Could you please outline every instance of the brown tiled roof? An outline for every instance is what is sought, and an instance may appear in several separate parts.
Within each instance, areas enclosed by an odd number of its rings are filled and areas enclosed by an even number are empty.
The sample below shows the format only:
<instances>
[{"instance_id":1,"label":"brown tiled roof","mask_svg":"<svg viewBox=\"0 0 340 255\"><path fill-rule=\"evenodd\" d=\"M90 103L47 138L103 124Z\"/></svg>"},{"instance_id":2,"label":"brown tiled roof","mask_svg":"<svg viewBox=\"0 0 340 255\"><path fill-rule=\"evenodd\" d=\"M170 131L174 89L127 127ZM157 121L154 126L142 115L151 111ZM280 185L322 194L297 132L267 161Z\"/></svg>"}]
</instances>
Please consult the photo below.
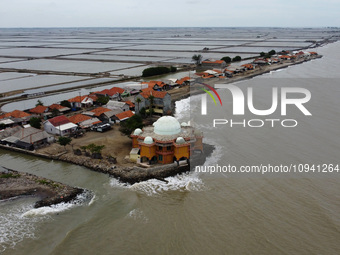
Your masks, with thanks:
<instances>
[{"instance_id":1,"label":"brown tiled roof","mask_svg":"<svg viewBox=\"0 0 340 255\"><path fill-rule=\"evenodd\" d=\"M98 117L103 113L110 111L111 111L110 109L102 107L99 107L95 109L90 112L94 112L94 116Z\"/></svg>"},{"instance_id":2,"label":"brown tiled roof","mask_svg":"<svg viewBox=\"0 0 340 255\"><path fill-rule=\"evenodd\" d=\"M223 60L217 60L215 61L202 61L202 63L215 64L221 64L225 61Z\"/></svg>"},{"instance_id":3,"label":"brown tiled roof","mask_svg":"<svg viewBox=\"0 0 340 255\"><path fill-rule=\"evenodd\" d=\"M135 107L135 104L130 101L126 101L124 102L130 106L128 107Z\"/></svg>"},{"instance_id":4,"label":"brown tiled roof","mask_svg":"<svg viewBox=\"0 0 340 255\"><path fill-rule=\"evenodd\" d=\"M8 117L17 118L22 118L31 116L32 115L25 112L18 110L14 110L14 111L7 113L4 114L0 116L0 120L1 119Z\"/></svg>"},{"instance_id":5,"label":"brown tiled roof","mask_svg":"<svg viewBox=\"0 0 340 255\"><path fill-rule=\"evenodd\" d=\"M80 122L91 119L91 117L81 114L77 114L75 115L74 115L68 118L69 120L70 121L75 124L78 124Z\"/></svg>"},{"instance_id":6,"label":"brown tiled roof","mask_svg":"<svg viewBox=\"0 0 340 255\"><path fill-rule=\"evenodd\" d=\"M121 113L117 114L116 113L116 117L120 120L121 120L132 117L134 114L130 109L129 111L125 111Z\"/></svg>"},{"instance_id":7,"label":"brown tiled roof","mask_svg":"<svg viewBox=\"0 0 340 255\"><path fill-rule=\"evenodd\" d=\"M188 77L184 77L178 80L177 81L176 83L181 85L182 84L186 81L191 79L189 78L191 77L186 76Z\"/></svg>"},{"instance_id":8,"label":"brown tiled roof","mask_svg":"<svg viewBox=\"0 0 340 255\"><path fill-rule=\"evenodd\" d=\"M59 110L65 108L67 108L58 104L53 104L49 106L49 109L52 109L50 110L55 109Z\"/></svg>"},{"instance_id":9,"label":"brown tiled roof","mask_svg":"<svg viewBox=\"0 0 340 255\"><path fill-rule=\"evenodd\" d=\"M40 114L44 113L45 111L48 107L41 105L40 105L36 106L36 107L29 110L31 113Z\"/></svg>"},{"instance_id":10,"label":"brown tiled roof","mask_svg":"<svg viewBox=\"0 0 340 255\"><path fill-rule=\"evenodd\" d=\"M126 90L123 89L118 87L114 87L110 89L101 90L103 91L94 92L94 93L99 94L105 95L112 96L118 93L121 94Z\"/></svg>"},{"instance_id":11,"label":"brown tiled roof","mask_svg":"<svg viewBox=\"0 0 340 255\"><path fill-rule=\"evenodd\" d=\"M164 82L160 81L150 81L148 84L149 88L153 88L155 85L159 85L157 86L162 87L166 85Z\"/></svg>"},{"instance_id":12,"label":"brown tiled roof","mask_svg":"<svg viewBox=\"0 0 340 255\"><path fill-rule=\"evenodd\" d=\"M139 94L141 95L145 98L147 98L151 95L155 97L156 98L164 98L168 93L164 91L158 91L148 90L150 91L145 91Z\"/></svg>"},{"instance_id":13,"label":"brown tiled roof","mask_svg":"<svg viewBox=\"0 0 340 255\"><path fill-rule=\"evenodd\" d=\"M70 123L69 119L63 115L59 116L58 116L48 120L52 125L56 127L64 124Z\"/></svg>"}]
</instances>

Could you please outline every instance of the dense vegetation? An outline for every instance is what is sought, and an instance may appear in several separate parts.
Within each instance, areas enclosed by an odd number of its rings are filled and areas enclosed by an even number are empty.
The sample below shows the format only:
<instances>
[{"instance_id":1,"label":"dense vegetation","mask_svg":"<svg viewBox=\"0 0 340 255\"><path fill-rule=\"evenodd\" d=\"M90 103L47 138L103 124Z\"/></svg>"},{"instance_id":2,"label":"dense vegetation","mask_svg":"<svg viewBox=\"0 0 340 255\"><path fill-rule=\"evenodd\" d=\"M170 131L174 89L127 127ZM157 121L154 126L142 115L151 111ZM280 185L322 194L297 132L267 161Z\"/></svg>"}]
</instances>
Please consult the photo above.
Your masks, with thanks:
<instances>
[{"instance_id":1,"label":"dense vegetation","mask_svg":"<svg viewBox=\"0 0 340 255\"><path fill-rule=\"evenodd\" d=\"M270 58L271 56L276 54L276 51L274 50L272 50L268 52L267 53L263 52L260 53L260 56L264 58Z\"/></svg>"},{"instance_id":2,"label":"dense vegetation","mask_svg":"<svg viewBox=\"0 0 340 255\"><path fill-rule=\"evenodd\" d=\"M41 119L36 117L32 117L30 120L30 124L32 128L33 127L39 129L41 128Z\"/></svg>"},{"instance_id":3,"label":"dense vegetation","mask_svg":"<svg viewBox=\"0 0 340 255\"><path fill-rule=\"evenodd\" d=\"M224 63L228 63L227 64L231 62L235 62L240 61L243 59L239 56L235 56L234 58L230 58L229 56L226 56L220 59L226 62Z\"/></svg>"},{"instance_id":4,"label":"dense vegetation","mask_svg":"<svg viewBox=\"0 0 340 255\"><path fill-rule=\"evenodd\" d=\"M243 59L239 56L235 56L232 60L232 62L235 62L240 61Z\"/></svg>"},{"instance_id":5,"label":"dense vegetation","mask_svg":"<svg viewBox=\"0 0 340 255\"><path fill-rule=\"evenodd\" d=\"M196 54L192 56L192 61L194 61L196 65L200 65L203 57L201 56L203 55L197 54Z\"/></svg>"},{"instance_id":6,"label":"dense vegetation","mask_svg":"<svg viewBox=\"0 0 340 255\"><path fill-rule=\"evenodd\" d=\"M147 77L157 75L166 74L172 72L176 72L177 70L177 68L172 66L170 68L166 67L159 66L161 67L154 67L148 68L143 70L142 75L143 77Z\"/></svg>"},{"instance_id":7,"label":"dense vegetation","mask_svg":"<svg viewBox=\"0 0 340 255\"><path fill-rule=\"evenodd\" d=\"M142 128L143 126L143 120L141 116L139 114L135 114L135 115L131 117L127 120L120 123L120 131L126 135L130 135L136 128Z\"/></svg>"},{"instance_id":8,"label":"dense vegetation","mask_svg":"<svg viewBox=\"0 0 340 255\"><path fill-rule=\"evenodd\" d=\"M229 63L233 60L228 56L222 58L220 59L225 61L225 63Z\"/></svg>"}]
</instances>

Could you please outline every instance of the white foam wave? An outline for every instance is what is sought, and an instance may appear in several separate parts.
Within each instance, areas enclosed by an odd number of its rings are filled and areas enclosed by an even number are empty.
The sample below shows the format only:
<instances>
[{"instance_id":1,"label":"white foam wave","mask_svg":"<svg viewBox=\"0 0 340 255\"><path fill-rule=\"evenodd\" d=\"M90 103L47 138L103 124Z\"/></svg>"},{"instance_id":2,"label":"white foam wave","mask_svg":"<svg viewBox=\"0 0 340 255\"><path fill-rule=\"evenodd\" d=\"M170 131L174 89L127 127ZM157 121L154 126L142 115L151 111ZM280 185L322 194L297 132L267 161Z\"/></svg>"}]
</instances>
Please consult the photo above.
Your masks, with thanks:
<instances>
[{"instance_id":1,"label":"white foam wave","mask_svg":"<svg viewBox=\"0 0 340 255\"><path fill-rule=\"evenodd\" d=\"M35 238L35 229L37 222L44 220L44 217L38 218L34 218L28 219L22 216L23 212L30 210L33 206L35 199L23 199L8 201L0 205L0 254L7 249L14 248L16 244L20 242L24 239Z\"/></svg>"},{"instance_id":2,"label":"white foam wave","mask_svg":"<svg viewBox=\"0 0 340 255\"><path fill-rule=\"evenodd\" d=\"M96 201L97 201L95 194L90 201L88 205L90 206Z\"/></svg>"},{"instance_id":3,"label":"white foam wave","mask_svg":"<svg viewBox=\"0 0 340 255\"><path fill-rule=\"evenodd\" d=\"M78 197L71 201L66 203L64 202L54 205L32 209L24 213L22 216L25 217L44 216L44 215L53 214L65 211L78 206L82 205L88 200L94 196L88 191L86 191L76 196Z\"/></svg>"},{"instance_id":4,"label":"white foam wave","mask_svg":"<svg viewBox=\"0 0 340 255\"><path fill-rule=\"evenodd\" d=\"M216 141L212 139L208 138L205 138L204 141L206 144L213 145L214 147L214 149L211 155L208 157L207 158L204 164L205 166L214 165L226 154L226 150L225 146L223 146Z\"/></svg>"},{"instance_id":5,"label":"white foam wave","mask_svg":"<svg viewBox=\"0 0 340 255\"><path fill-rule=\"evenodd\" d=\"M186 98L179 101L175 101L177 102L175 104L176 108L175 118L179 120L180 121L187 120L189 118L190 110L190 98Z\"/></svg>"},{"instance_id":6,"label":"white foam wave","mask_svg":"<svg viewBox=\"0 0 340 255\"><path fill-rule=\"evenodd\" d=\"M205 186L203 182L199 177L199 174L190 172L191 173L186 173L174 176L175 177L168 177L164 179L169 182L167 183L159 180L153 179L146 181L138 183L133 184L130 189L139 192L143 193L149 196L160 194L169 191L201 191L205 189Z\"/></svg>"},{"instance_id":7,"label":"white foam wave","mask_svg":"<svg viewBox=\"0 0 340 255\"><path fill-rule=\"evenodd\" d=\"M128 215L126 216L133 219L137 221L141 221L145 223L147 223L149 220L145 215L143 211L139 209L132 209L134 210L130 211Z\"/></svg>"},{"instance_id":8,"label":"white foam wave","mask_svg":"<svg viewBox=\"0 0 340 255\"><path fill-rule=\"evenodd\" d=\"M121 182L117 179L116 178L112 178L110 181L110 186L118 188L128 188L132 185L125 183Z\"/></svg>"}]
</instances>

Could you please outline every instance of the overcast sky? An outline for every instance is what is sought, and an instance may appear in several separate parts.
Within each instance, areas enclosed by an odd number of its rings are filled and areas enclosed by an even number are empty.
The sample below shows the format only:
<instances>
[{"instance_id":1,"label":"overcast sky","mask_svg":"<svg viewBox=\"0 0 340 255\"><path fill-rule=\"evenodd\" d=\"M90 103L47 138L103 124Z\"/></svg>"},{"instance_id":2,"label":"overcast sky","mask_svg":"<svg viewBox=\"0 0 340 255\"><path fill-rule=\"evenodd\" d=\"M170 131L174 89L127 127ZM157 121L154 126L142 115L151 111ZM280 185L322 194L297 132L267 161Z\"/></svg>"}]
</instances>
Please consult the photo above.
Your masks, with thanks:
<instances>
[{"instance_id":1,"label":"overcast sky","mask_svg":"<svg viewBox=\"0 0 340 255\"><path fill-rule=\"evenodd\" d=\"M216 26L220 27L239 26L258 26L311 27L340 26L340 0L242 0L236 1L218 0L120 0L0 0L0 27L156 27L189 27Z\"/></svg>"}]
</instances>

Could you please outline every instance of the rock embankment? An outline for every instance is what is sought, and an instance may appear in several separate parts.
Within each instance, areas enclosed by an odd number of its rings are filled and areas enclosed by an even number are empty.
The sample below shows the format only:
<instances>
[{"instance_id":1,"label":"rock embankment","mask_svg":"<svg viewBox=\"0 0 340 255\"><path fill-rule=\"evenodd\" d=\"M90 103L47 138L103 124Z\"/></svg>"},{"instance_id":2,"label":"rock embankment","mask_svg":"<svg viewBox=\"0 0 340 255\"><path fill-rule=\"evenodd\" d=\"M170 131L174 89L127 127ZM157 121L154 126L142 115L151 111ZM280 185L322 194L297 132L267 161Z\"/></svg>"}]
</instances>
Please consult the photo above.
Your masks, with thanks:
<instances>
[{"instance_id":1,"label":"rock embankment","mask_svg":"<svg viewBox=\"0 0 340 255\"><path fill-rule=\"evenodd\" d=\"M178 166L177 163L170 164L166 165L157 165L146 168L141 167L137 166L127 167L118 167L106 160L101 160L91 159L85 156L77 156L71 153L67 153L62 155L54 159L60 160L77 165L86 167L92 170L103 173L108 174L118 179L123 182L131 184L152 179L157 179L165 181L164 178L177 175L181 173L191 171L191 166L187 164ZM214 146L206 144L204 144L204 153L196 155L194 155L190 161L197 165L201 165L205 163L206 158L210 156L214 149Z\"/></svg>"},{"instance_id":2,"label":"rock embankment","mask_svg":"<svg viewBox=\"0 0 340 255\"><path fill-rule=\"evenodd\" d=\"M0 168L0 200L3 200L15 197L22 196L37 196L41 199L35 203L35 208L57 204L63 202L68 202L74 200L78 194L80 194L85 191L80 188L71 187L67 185L44 178L40 177L30 174L4 168Z\"/></svg>"}]
</instances>

